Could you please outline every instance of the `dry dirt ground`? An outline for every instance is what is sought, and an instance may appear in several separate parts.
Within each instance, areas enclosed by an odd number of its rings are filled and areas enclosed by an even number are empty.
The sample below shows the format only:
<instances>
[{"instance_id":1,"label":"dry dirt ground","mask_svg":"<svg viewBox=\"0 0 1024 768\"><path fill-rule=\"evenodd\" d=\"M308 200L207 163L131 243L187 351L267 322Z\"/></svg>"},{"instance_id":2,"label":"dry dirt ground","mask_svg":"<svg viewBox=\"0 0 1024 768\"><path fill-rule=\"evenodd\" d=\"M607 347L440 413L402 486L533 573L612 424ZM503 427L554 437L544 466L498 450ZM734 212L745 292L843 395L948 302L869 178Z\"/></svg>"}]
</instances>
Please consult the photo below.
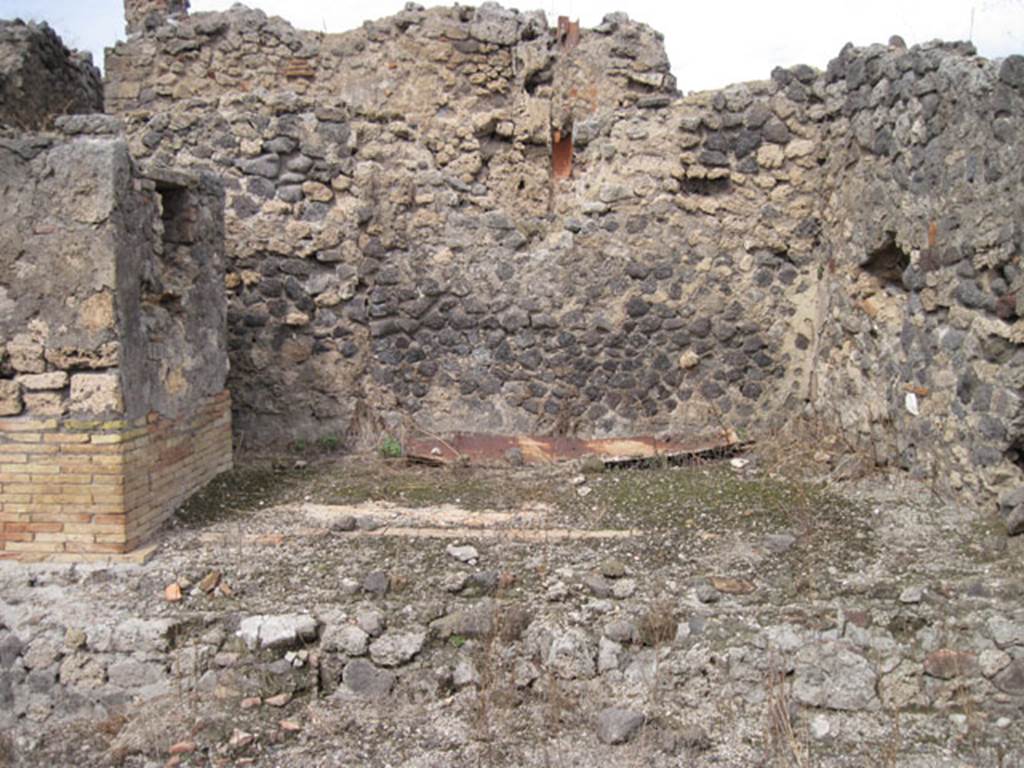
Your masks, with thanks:
<instances>
[{"instance_id":1,"label":"dry dirt ground","mask_svg":"<svg viewBox=\"0 0 1024 768\"><path fill-rule=\"evenodd\" d=\"M1024 766L1024 617L1020 539L1008 539L996 518L950 504L900 476L878 475L842 483L784 478L752 453L744 459L601 471L580 463L518 468L427 468L375 457L249 457L185 506L163 533L156 555L144 566L4 566L0 574L0 701L7 710L0 738L0 765L498 766ZM285 628L276 641L252 634L253 617L269 617Z\"/></svg>"}]
</instances>

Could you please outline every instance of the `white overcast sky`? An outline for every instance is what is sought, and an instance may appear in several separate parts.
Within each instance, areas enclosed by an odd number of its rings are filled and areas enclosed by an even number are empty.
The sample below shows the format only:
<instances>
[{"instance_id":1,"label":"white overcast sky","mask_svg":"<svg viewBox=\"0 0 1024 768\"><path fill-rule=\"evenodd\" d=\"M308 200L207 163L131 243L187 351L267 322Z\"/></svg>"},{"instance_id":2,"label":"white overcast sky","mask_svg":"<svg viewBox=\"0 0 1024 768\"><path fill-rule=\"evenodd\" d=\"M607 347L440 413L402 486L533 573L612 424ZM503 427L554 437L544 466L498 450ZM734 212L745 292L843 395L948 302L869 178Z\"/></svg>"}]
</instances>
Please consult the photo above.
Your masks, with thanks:
<instances>
[{"instance_id":1,"label":"white overcast sky","mask_svg":"<svg viewBox=\"0 0 1024 768\"><path fill-rule=\"evenodd\" d=\"M1024 52L1024 0L784 0L744 2L706 0L659 2L648 0L526 0L522 3L504 2L505 6L545 10L552 26L560 14L580 19L584 27L596 26L605 14L619 9L663 32L674 75L683 91L722 87L728 83L767 78L773 66L807 63L822 69L847 41L860 45L886 41L893 34L901 34L910 45L937 38L948 40L972 39L981 54L993 59ZM123 35L122 0L0 0L0 18L47 20L70 46L92 51L96 62L102 66L103 49ZM301 28L339 32L359 26L364 20L385 17L402 9L405 0L380 0L370 3L347 0L251 0L248 4L285 18ZM229 8L232 0L192 0L192 12Z\"/></svg>"}]
</instances>

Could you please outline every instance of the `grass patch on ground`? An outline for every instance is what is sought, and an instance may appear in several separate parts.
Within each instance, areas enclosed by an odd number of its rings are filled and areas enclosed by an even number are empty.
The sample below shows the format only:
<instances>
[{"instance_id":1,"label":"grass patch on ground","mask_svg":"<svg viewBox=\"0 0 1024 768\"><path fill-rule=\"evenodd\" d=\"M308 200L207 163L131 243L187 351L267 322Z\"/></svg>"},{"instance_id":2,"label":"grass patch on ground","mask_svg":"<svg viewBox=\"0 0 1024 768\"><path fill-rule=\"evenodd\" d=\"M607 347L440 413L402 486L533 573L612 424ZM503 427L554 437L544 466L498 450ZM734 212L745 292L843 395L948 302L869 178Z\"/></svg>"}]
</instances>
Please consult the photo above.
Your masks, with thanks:
<instances>
[{"instance_id":1,"label":"grass patch on ground","mask_svg":"<svg viewBox=\"0 0 1024 768\"><path fill-rule=\"evenodd\" d=\"M378 459L353 457L296 467L293 462L271 461L246 465L219 477L182 507L179 522L197 527L279 505L304 502L357 505L366 502L388 502L407 507L427 507L451 504L470 510L512 510L540 502L555 510L547 524L593 528L636 529L656 534L668 549L696 533L759 535L787 531L846 545L862 551L867 540L857 534L864 528L865 512L821 486L761 473L739 473L722 461L696 465L617 469L587 474L588 493L582 497L571 480L576 469L566 465L502 468L456 467L435 468Z\"/></svg>"},{"instance_id":2,"label":"grass patch on ground","mask_svg":"<svg viewBox=\"0 0 1024 768\"><path fill-rule=\"evenodd\" d=\"M699 516L713 526L716 520L735 524L751 516L762 522L769 521L780 527L800 526L810 516L819 516L830 511L849 507L848 503L812 484L760 475L740 475L723 462L698 466L671 467L660 469L606 471L592 479L593 493L581 501L599 511L601 524L608 527L639 527L647 529L675 529Z\"/></svg>"},{"instance_id":3,"label":"grass patch on ground","mask_svg":"<svg viewBox=\"0 0 1024 768\"><path fill-rule=\"evenodd\" d=\"M219 476L185 502L177 513L178 521L188 527L200 527L241 515L259 508L296 501L302 498L304 487L308 479L301 471L276 468L270 464L261 463L236 468Z\"/></svg>"}]
</instances>

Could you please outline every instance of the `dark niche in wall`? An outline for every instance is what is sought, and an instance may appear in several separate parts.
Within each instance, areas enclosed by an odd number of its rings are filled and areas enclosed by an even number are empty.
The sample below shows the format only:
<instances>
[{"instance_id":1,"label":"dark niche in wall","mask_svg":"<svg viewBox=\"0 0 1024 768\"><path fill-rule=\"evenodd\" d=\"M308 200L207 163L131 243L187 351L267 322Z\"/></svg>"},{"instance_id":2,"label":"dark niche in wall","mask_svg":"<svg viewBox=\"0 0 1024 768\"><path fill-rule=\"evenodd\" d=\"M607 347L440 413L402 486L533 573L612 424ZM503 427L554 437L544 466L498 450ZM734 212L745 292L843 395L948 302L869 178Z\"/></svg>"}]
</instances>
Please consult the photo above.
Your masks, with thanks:
<instances>
[{"instance_id":1,"label":"dark niche in wall","mask_svg":"<svg viewBox=\"0 0 1024 768\"><path fill-rule=\"evenodd\" d=\"M192 230L193 215L191 210L189 190L184 187L162 182L157 185L161 208L161 216L163 227L163 241L168 245L192 243L194 237Z\"/></svg>"},{"instance_id":2,"label":"dark niche in wall","mask_svg":"<svg viewBox=\"0 0 1024 768\"><path fill-rule=\"evenodd\" d=\"M887 233L886 238L882 245L870 253L868 258L861 268L876 278L881 286L885 287L890 285L903 288L902 277L910 262L910 256L902 250L896 242L894 233Z\"/></svg>"}]
</instances>

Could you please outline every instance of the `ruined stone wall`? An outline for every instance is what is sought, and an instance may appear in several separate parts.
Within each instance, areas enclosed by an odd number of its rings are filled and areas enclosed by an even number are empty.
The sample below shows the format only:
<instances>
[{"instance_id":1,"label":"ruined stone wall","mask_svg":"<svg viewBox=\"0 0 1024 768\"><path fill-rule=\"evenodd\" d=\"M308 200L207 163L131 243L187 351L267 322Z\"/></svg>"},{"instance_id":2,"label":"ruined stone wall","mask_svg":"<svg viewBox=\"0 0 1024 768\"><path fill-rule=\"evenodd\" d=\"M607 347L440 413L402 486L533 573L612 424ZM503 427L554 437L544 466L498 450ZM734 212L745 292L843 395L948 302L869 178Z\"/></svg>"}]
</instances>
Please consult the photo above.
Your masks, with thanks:
<instances>
[{"instance_id":1,"label":"ruined stone wall","mask_svg":"<svg viewBox=\"0 0 1024 768\"><path fill-rule=\"evenodd\" d=\"M1021 387L1024 382L1024 326L1020 321L1024 298L1021 257L1024 252L1024 158L1024 57L1012 57L999 64L977 58L969 45L930 45L911 49L878 47L844 50L824 75L829 126L823 238L829 249L823 276L815 403L822 413L833 414L851 440L870 449L878 463L902 468L935 481L940 491L964 491L976 499L1019 483L1024 433Z\"/></svg>"},{"instance_id":2,"label":"ruined stone wall","mask_svg":"<svg viewBox=\"0 0 1024 768\"><path fill-rule=\"evenodd\" d=\"M868 448L876 461L948 481L957 490L989 493L1019 482L1019 333L1016 329L1020 250L1020 57L988 63L964 45L849 47L823 72L804 65L774 72L771 79L680 98L657 34L616 14L594 30L551 29L541 14L518 14L488 3L478 9L417 9L336 36L301 32L252 10L199 14L120 43L108 57L107 107L125 118L133 154L216 171L227 185L229 328L237 425L253 442L347 434L353 441L397 427L595 434L689 431L726 423L756 436L808 414L837 429L848 448Z\"/></svg>"},{"instance_id":3,"label":"ruined stone wall","mask_svg":"<svg viewBox=\"0 0 1024 768\"><path fill-rule=\"evenodd\" d=\"M49 25L0 20L0 125L21 130L38 129L51 126L55 117L67 114L99 112L103 110L103 89L100 71L93 65L90 54L68 50Z\"/></svg>"},{"instance_id":4,"label":"ruined stone wall","mask_svg":"<svg viewBox=\"0 0 1024 768\"><path fill-rule=\"evenodd\" d=\"M788 320L806 287L793 264L809 260L813 242L803 221L811 212L816 126L805 110L766 82L675 102L661 42L648 28L615 16L571 46L535 14L519 15L490 7L408 12L349 34L325 37L298 32L253 10L201 15L116 47L108 58L108 107L125 115L134 154L215 170L226 178L232 378L238 426L252 441L358 433L365 423L413 418L428 429L557 430L601 434L765 422L805 385L789 374L807 346ZM573 142L571 178L552 179L553 144L568 135ZM300 78L288 62L302 54L314 73Z\"/></svg>"},{"instance_id":5,"label":"ruined stone wall","mask_svg":"<svg viewBox=\"0 0 1024 768\"><path fill-rule=\"evenodd\" d=\"M0 225L0 280L2 357L0 361L0 556L122 552L134 547L154 530L179 500L230 464L231 440L227 397L223 394L226 371L220 186L212 178L151 171L146 177L137 170L115 120L100 115L58 118L61 134L28 134L0 140L0 193L7 207Z\"/></svg>"}]
</instances>

